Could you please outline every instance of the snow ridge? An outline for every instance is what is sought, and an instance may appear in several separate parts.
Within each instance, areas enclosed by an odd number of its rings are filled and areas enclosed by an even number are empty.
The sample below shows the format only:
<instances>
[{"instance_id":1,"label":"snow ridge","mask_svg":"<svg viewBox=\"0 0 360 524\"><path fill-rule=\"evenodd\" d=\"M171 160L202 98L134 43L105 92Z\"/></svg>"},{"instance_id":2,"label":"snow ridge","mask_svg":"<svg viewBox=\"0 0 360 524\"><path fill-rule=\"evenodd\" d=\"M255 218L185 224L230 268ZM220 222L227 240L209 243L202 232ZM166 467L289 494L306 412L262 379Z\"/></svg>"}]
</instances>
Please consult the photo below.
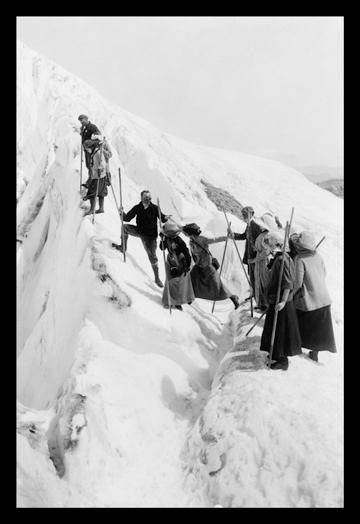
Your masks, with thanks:
<instances>
[{"instance_id":1,"label":"snow ridge","mask_svg":"<svg viewBox=\"0 0 360 524\"><path fill-rule=\"evenodd\" d=\"M145 121L107 102L90 86L18 42L18 225L17 280L18 326L18 506L25 507L209 507L219 503L224 507L318 507L342 505L342 405L342 281L342 200L308 182L301 174L281 164L244 154L200 147L162 132ZM79 190L80 140L76 115L87 112L108 138L113 154L110 164L115 194L119 192L117 170L122 168L125 210L137 202L141 190L148 187L160 200L162 208L180 222L199 221L205 234L221 235L226 229L224 217L206 195L202 180L231 194L243 205L253 204L258 215L272 210L284 224L291 209L295 205L294 227L312 229L317 236L327 235L320 249L327 263L339 349L338 355L326 355L321 366L308 361L306 357L293 359L288 373L279 376L264 369L262 356L258 353L260 326L246 339L242 331L250 325L248 310L233 311L230 302L218 303L212 316L210 303L200 300L171 317L161 306L161 291L155 286L147 257L138 239L130 238L126 265L110 243L120 241L119 217L111 193L105 201L105 215L97 215L95 225L83 218ZM248 288L234 249L230 242L223 275L229 287L243 298ZM243 231L244 223L231 215L234 231ZM211 251L220 259L224 245L217 243Z\"/></svg>"}]
</instances>

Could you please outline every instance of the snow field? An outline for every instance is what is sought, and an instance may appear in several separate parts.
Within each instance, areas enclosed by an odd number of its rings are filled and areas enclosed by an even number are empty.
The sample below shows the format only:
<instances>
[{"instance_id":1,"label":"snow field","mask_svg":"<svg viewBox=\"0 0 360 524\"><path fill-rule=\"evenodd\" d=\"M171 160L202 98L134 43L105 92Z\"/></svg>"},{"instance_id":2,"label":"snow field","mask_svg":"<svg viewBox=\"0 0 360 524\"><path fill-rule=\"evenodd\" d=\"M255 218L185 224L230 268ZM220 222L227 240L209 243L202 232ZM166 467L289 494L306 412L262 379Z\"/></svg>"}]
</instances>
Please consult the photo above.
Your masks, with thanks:
<instances>
[{"instance_id":1,"label":"snow field","mask_svg":"<svg viewBox=\"0 0 360 524\"><path fill-rule=\"evenodd\" d=\"M18 248L18 505L24 507L209 507L219 504L225 507L321 507L342 505L342 323L342 200L308 182L301 174L281 164L239 153L202 148L161 132L148 123L105 101L96 91L62 69L19 43L18 136L18 235L25 240ZM312 229L318 239L327 234L320 250L326 261L339 353L322 355L318 366L304 356L291 359L288 373L264 370L264 356L258 352L261 324L246 341L243 333L251 326L247 306L234 313L229 301L218 303L212 316L210 302L200 300L171 315L161 307L161 290L155 286L150 265L139 239L129 238L127 264L122 263L122 254L110 248L110 242L119 242L119 218L110 188L103 215L97 215L94 227L90 218L82 219L79 185L80 140L76 115L87 112L108 138L114 154L110 162L114 192L119 195L117 169L122 168L125 211L138 202L141 189L150 188L154 200L159 196L163 211L182 223L197 221L205 234L222 235L226 232L224 217L206 196L201 179L228 190L244 205L254 205L257 216L268 210L278 215L284 223L295 205L294 229ZM231 241L223 269L226 282L242 299L247 293L246 282ZM230 215L235 232L244 230L244 224ZM210 248L221 262L223 243ZM158 249L160 272L164 279L162 255ZM237 243L242 254L243 243Z\"/></svg>"}]
</instances>

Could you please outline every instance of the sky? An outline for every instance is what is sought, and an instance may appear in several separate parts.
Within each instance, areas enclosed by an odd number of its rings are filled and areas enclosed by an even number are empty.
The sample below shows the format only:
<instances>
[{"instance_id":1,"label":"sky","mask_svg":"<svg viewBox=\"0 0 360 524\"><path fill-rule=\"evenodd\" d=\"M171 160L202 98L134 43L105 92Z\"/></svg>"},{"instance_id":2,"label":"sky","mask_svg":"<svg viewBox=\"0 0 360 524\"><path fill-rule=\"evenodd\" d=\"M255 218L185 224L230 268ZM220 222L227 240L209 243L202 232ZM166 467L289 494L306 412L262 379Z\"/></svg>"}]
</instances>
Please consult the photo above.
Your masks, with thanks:
<instances>
[{"instance_id":1,"label":"sky","mask_svg":"<svg viewBox=\"0 0 360 524\"><path fill-rule=\"evenodd\" d=\"M343 166L343 17L17 17L17 37L34 50L47 57L95 87L104 97L130 112L147 120L164 131L201 145L239 151L274 159L296 167L314 165Z\"/></svg>"}]
</instances>

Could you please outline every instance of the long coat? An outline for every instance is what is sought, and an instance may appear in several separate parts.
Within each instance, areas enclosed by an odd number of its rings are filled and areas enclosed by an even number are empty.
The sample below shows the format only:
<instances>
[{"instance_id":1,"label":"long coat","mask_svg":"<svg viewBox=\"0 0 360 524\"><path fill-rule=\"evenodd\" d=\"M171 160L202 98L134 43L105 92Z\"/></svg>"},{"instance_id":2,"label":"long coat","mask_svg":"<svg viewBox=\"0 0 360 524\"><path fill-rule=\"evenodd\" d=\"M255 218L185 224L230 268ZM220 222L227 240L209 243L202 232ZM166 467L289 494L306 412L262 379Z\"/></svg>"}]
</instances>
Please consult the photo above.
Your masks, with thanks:
<instances>
[{"instance_id":1,"label":"long coat","mask_svg":"<svg viewBox=\"0 0 360 524\"><path fill-rule=\"evenodd\" d=\"M222 281L218 272L211 263L212 258L208 247L212 240L202 236L197 236L196 241L190 238L190 247L195 264L191 271L191 278L194 291L195 297L210 300L223 300L229 298L232 294L224 284Z\"/></svg>"}]
</instances>

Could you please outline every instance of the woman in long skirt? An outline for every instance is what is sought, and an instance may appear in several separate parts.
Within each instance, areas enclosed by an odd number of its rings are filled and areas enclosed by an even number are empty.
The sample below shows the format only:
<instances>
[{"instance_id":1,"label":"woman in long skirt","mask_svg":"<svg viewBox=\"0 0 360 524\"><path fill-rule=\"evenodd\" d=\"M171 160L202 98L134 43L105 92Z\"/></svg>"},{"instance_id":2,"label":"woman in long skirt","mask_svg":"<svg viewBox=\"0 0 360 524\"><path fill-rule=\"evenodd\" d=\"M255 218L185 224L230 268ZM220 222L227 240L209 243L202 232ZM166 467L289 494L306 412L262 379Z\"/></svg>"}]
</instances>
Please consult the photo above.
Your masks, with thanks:
<instances>
[{"instance_id":1,"label":"woman in long skirt","mask_svg":"<svg viewBox=\"0 0 360 524\"><path fill-rule=\"evenodd\" d=\"M296 309L302 341L302 347L309 349L309 357L315 361L318 361L318 352L323 351L336 352L336 346L333 329L330 306L331 300L325 281L326 271L324 262L320 255L316 250L316 243L314 237L310 231L303 231L298 235L293 237L293 245L295 253L294 263L295 265L295 275L294 302Z\"/></svg>"},{"instance_id":2,"label":"woman in long skirt","mask_svg":"<svg viewBox=\"0 0 360 524\"><path fill-rule=\"evenodd\" d=\"M191 257L188 249L184 241L179 237L180 229L169 221L163 225L163 238L160 243L160 249L168 251L167 260L165 263L166 275L167 281L165 284L162 299L163 307L174 307L179 310L182 310L182 304L191 304L195 297L193 289L190 275ZM169 284L170 305L169 305L167 283Z\"/></svg>"},{"instance_id":3,"label":"woman in long skirt","mask_svg":"<svg viewBox=\"0 0 360 524\"><path fill-rule=\"evenodd\" d=\"M236 310L239 306L238 296L231 293L222 281L218 272L213 263L213 258L208 248L209 244L225 241L227 237L223 236L211 239L201 235L200 227L195 222L184 226L182 230L190 239L190 248L195 264L191 271L191 278L194 291L195 297L215 301L226 300L228 297L233 303Z\"/></svg>"},{"instance_id":4,"label":"woman in long skirt","mask_svg":"<svg viewBox=\"0 0 360 524\"><path fill-rule=\"evenodd\" d=\"M268 264L268 258L270 254L270 247L268 243L268 232L266 231L259 234L255 241L256 257L248 260L248 263L254 265L254 278L255 290L254 288L255 300L257 305L256 309L265 310L268 305L266 294L267 287L269 282L270 272L267 266Z\"/></svg>"},{"instance_id":5,"label":"woman in long skirt","mask_svg":"<svg viewBox=\"0 0 360 524\"><path fill-rule=\"evenodd\" d=\"M272 357L271 369L278 369L287 370L289 365L287 357L301 354L301 340L295 307L293 301L293 292L295 280L295 270L293 262L287 253L285 253L284 264L280 290L280 301L277 307L278 312ZM282 245L283 241L279 238L276 242L271 240L270 246L273 254L275 254L271 267L269 282L267 290L267 300L269 304L265 319L263 331L261 339L260 350L270 352L271 338L273 325L278 284L279 280L282 255Z\"/></svg>"}]
</instances>

